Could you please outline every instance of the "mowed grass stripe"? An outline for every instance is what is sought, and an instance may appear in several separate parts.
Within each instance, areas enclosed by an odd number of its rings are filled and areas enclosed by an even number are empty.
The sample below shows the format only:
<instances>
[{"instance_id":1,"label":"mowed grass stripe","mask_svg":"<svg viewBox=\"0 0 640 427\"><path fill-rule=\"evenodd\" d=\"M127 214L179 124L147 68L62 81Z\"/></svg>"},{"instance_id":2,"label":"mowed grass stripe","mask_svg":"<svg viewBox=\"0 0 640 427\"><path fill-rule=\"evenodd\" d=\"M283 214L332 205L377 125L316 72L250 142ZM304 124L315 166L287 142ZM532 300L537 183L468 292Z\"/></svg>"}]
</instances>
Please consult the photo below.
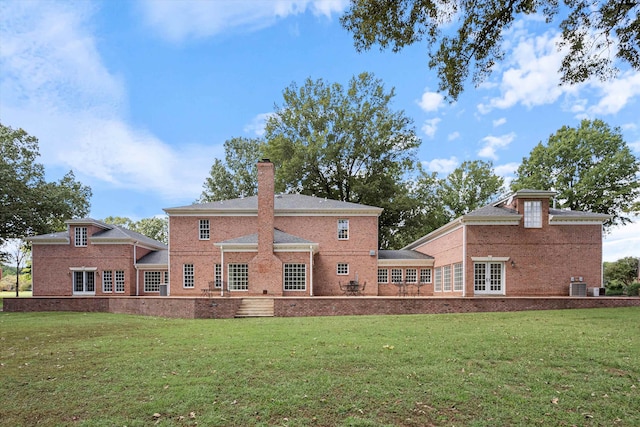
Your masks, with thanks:
<instances>
[{"instance_id":1,"label":"mowed grass stripe","mask_svg":"<svg viewBox=\"0 0 640 427\"><path fill-rule=\"evenodd\" d=\"M486 426L507 425L640 425L640 333L640 308L623 308L506 313L203 320L170 319L99 313L0 313L0 425L59 425L114 426L176 425L401 426L450 425Z\"/></svg>"}]
</instances>

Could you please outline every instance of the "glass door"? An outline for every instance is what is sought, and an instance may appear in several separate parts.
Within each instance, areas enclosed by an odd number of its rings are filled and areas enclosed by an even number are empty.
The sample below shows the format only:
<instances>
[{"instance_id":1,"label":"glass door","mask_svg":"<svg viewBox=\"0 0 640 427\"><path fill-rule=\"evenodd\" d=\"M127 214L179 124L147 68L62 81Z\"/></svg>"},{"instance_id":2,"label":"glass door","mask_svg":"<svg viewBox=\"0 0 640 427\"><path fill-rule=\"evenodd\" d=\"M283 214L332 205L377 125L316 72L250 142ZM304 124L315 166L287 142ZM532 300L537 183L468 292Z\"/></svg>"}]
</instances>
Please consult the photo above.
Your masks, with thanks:
<instances>
[{"instance_id":1,"label":"glass door","mask_svg":"<svg viewBox=\"0 0 640 427\"><path fill-rule=\"evenodd\" d=\"M474 294L493 294L504 295L504 263L500 262L474 262Z\"/></svg>"}]
</instances>

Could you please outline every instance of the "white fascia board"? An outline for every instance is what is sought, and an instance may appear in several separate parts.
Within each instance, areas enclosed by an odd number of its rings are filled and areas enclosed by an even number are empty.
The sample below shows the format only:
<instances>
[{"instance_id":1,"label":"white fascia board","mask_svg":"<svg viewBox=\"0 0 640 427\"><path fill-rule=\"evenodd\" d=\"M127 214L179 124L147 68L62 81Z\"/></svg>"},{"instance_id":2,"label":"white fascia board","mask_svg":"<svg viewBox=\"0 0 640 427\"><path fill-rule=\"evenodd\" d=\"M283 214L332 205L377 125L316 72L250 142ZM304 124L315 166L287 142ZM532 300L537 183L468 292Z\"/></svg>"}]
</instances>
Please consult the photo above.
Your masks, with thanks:
<instances>
[{"instance_id":1,"label":"white fascia board","mask_svg":"<svg viewBox=\"0 0 640 427\"><path fill-rule=\"evenodd\" d=\"M318 252L319 246L317 243L311 244L296 243L294 244L274 244L274 252L309 252L310 249L312 249L314 254Z\"/></svg>"},{"instance_id":2,"label":"white fascia board","mask_svg":"<svg viewBox=\"0 0 640 427\"><path fill-rule=\"evenodd\" d=\"M168 270L168 264L137 264L136 262L135 267L141 270Z\"/></svg>"},{"instance_id":3,"label":"white fascia board","mask_svg":"<svg viewBox=\"0 0 640 427\"><path fill-rule=\"evenodd\" d=\"M424 259L420 260L412 259L378 259L378 267L403 267L407 266L428 267L433 267L435 260L433 259Z\"/></svg>"},{"instance_id":4,"label":"white fascia board","mask_svg":"<svg viewBox=\"0 0 640 427\"><path fill-rule=\"evenodd\" d=\"M258 252L258 244L232 244L218 243L214 243L214 246L218 247L224 250L224 252Z\"/></svg>"},{"instance_id":5,"label":"white fascia board","mask_svg":"<svg viewBox=\"0 0 640 427\"><path fill-rule=\"evenodd\" d=\"M70 267L69 270L72 271L97 271L97 267L87 267L83 266L81 267Z\"/></svg>"},{"instance_id":6,"label":"white fascia board","mask_svg":"<svg viewBox=\"0 0 640 427\"><path fill-rule=\"evenodd\" d=\"M257 216L257 212L255 209L251 210L231 210L205 209L201 210L181 209L174 209L166 210L165 211L169 217L208 217L225 216L223 217L232 216L237 216L246 217Z\"/></svg>"},{"instance_id":7,"label":"white fascia board","mask_svg":"<svg viewBox=\"0 0 640 427\"><path fill-rule=\"evenodd\" d=\"M354 217L365 216L374 216L378 217L382 214L383 208L374 208L376 209L356 210L314 210L310 211L300 210L277 210L274 212L274 216L306 216L310 217L327 216L346 216Z\"/></svg>"},{"instance_id":8,"label":"white fascia board","mask_svg":"<svg viewBox=\"0 0 640 427\"><path fill-rule=\"evenodd\" d=\"M567 216L549 215L549 225L595 225L602 224L612 216L606 215L600 215L596 217L592 216L573 216L569 217Z\"/></svg>"},{"instance_id":9,"label":"white fascia board","mask_svg":"<svg viewBox=\"0 0 640 427\"><path fill-rule=\"evenodd\" d=\"M472 261L477 262L506 262L510 260L510 257L498 257L489 256L485 257L471 257Z\"/></svg>"},{"instance_id":10,"label":"white fascia board","mask_svg":"<svg viewBox=\"0 0 640 427\"><path fill-rule=\"evenodd\" d=\"M80 225L90 225L98 227L102 229L108 230L114 228L115 226L110 224L106 224L92 219L87 220L79 219L72 219L64 221L66 225L67 223L67 227Z\"/></svg>"},{"instance_id":11,"label":"white fascia board","mask_svg":"<svg viewBox=\"0 0 640 427\"><path fill-rule=\"evenodd\" d=\"M496 225L515 226L519 225L522 217L520 215L517 219L512 217L506 218L486 218L475 220L464 220L464 224L472 226L481 225Z\"/></svg>"},{"instance_id":12,"label":"white fascia board","mask_svg":"<svg viewBox=\"0 0 640 427\"><path fill-rule=\"evenodd\" d=\"M46 239L32 240L27 238L26 241L30 242L34 245L69 245L71 240L67 239Z\"/></svg>"}]
</instances>

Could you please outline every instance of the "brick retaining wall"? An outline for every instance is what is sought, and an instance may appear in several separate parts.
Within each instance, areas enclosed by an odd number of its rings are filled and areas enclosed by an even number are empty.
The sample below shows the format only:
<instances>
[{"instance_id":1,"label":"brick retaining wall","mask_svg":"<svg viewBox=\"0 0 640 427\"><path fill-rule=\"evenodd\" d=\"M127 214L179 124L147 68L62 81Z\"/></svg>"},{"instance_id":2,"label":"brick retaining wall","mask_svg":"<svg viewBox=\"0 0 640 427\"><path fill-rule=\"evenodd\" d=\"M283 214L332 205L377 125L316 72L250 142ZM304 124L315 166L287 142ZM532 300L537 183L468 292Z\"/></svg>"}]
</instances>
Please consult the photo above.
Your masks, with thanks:
<instances>
[{"instance_id":1,"label":"brick retaining wall","mask_svg":"<svg viewBox=\"0 0 640 427\"><path fill-rule=\"evenodd\" d=\"M604 308L640 306L640 297L603 297L507 298L503 297L473 298L418 298L378 297L309 297L303 298L285 297L274 299L274 313L279 317L366 315L433 314L483 312L500 312L589 308ZM178 318L233 318L242 302L242 298L134 297L33 297L29 298L4 298L4 312L70 311L81 312L105 312Z\"/></svg>"}]
</instances>

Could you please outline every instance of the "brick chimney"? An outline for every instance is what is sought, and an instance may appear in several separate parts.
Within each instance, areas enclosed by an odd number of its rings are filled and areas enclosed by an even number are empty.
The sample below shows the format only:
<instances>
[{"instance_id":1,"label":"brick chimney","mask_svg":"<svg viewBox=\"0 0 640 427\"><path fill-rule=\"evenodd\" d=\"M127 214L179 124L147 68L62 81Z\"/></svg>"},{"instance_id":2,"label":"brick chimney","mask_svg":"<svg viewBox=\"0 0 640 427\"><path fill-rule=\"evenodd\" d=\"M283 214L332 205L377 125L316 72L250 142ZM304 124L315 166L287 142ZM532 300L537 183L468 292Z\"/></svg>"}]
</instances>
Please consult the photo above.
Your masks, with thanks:
<instances>
[{"instance_id":1,"label":"brick chimney","mask_svg":"<svg viewBox=\"0 0 640 427\"><path fill-rule=\"evenodd\" d=\"M275 170L274 165L266 158L257 163L258 177L258 211L257 216L258 238L258 253L249 264L249 295L260 295L279 296L283 294L283 263L274 253L274 211L275 197L274 190L275 186L274 181Z\"/></svg>"},{"instance_id":2,"label":"brick chimney","mask_svg":"<svg viewBox=\"0 0 640 427\"><path fill-rule=\"evenodd\" d=\"M274 164L267 159L263 159L257 163L258 183L258 255L261 256L273 254L274 228Z\"/></svg>"}]
</instances>

